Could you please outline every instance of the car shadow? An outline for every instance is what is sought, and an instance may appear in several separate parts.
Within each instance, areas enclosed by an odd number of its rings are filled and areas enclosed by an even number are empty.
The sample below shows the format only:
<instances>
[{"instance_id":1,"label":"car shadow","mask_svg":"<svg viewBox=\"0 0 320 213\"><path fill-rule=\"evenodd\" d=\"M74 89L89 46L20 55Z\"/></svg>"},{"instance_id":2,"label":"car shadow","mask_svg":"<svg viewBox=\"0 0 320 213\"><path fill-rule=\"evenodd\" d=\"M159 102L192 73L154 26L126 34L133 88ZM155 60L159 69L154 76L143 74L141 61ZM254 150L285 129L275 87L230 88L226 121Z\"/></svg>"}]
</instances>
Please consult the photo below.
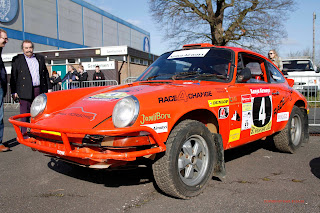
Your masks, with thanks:
<instances>
[{"instance_id":1,"label":"car shadow","mask_svg":"<svg viewBox=\"0 0 320 213\"><path fill-rule=\"evenodd\" d=\"M153 176L152 171L150 167L125 167L120 170L95 169L83 167L52 158L48 164L48 167L53 170L64 175L78 179L98 184L101 184L107 187L117 187L129 185L139 185L148 183L153 182Z\"/></svg>"},{"instance_id":2,"label":"car shadow","mask_svg":"<svg viewBox=\"0 0 320 213\"><path fill-rule=\"evenodd\" d=\"M107 187L117 187L129 185L140 185L152 182L155 187L157 191L161 193L161 190L156 186L153 175L152 170L150 166L142 167L125 167L120 170L94 169L79 166L59 160L52 158L48 163L48 167L53 170L61 174L69 176L78 179L98 184L101 184ZM278 152L271 140L260 140L242 146L225 151L225 163L242 157L250 154L260 149L265 149L274 152ZM219 181L219 179L213 176L213 180Z\"/></svg>"},{"instance_id":3,"label":"car shadow","mask_svg":"<svg viewBox=\"0 0 320 213\"><path fill-rule=\"evenodd\" d=\"M239 147L233 148L225 151L225 162L227 162L240 158L244 156L249 155L254 152L258 151L260 149L264 149L273 152L279 152L275 146L273 141L272 138L268 138L265 140L259 140L243 145Z\"/></svg>"},{"instance_id":4,"label":"car shadow","mask_svg":"<svg viewBox=\"0 0 320 213\"><path fill-rule=\"evenodd\" d=\"M319 180L320 178L320 157L316 158L315 158L310 161L309 165L311 169L311 171L315 177L316 176Z\"/></svg>"}]
</instances>

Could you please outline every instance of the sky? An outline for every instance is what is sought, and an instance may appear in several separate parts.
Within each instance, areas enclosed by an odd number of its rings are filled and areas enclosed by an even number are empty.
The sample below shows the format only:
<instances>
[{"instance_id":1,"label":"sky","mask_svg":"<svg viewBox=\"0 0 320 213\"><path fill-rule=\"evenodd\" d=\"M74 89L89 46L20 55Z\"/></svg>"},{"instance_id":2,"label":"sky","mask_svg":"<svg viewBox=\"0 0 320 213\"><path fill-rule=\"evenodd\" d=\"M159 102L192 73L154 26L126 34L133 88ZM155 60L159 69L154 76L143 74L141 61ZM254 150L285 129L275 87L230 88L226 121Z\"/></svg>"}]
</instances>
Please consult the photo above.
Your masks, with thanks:
<instances>
[{"instance_id":1,"label":"sky","mask_svg":"<svg viewBox=\"0 0 320 213\"><path fill-rule=\"evenodd\" d=\"M308 48L312 51L313 41L313 12L315 12L317 17L315 24L316 29L315 33L316 49L315 47L316 55L320 55L320 0L296 0L296 10L289 14L289 18L284 24L288 37L282 40L282 44L277 47L279 54L284 59L290 52L293 53L304 50ZM151 53L158 55L160 55L165 52L175 49L163 37L165 33L157 24L153 19L149 10L148 0L84 0L89 3L98 7L112 14L141 28L146 31L150 32L151 44Z\"/></svg>"}]
</instances>

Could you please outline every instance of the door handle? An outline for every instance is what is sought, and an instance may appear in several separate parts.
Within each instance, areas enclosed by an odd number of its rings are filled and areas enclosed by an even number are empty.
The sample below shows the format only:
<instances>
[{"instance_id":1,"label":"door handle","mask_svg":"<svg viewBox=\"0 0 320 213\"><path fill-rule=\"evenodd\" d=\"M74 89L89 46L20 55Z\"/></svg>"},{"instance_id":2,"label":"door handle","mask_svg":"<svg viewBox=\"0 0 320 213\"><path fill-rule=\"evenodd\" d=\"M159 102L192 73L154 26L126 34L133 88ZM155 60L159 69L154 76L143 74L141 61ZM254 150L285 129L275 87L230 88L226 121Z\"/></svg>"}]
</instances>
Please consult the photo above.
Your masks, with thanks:
<instances>
[{"instance_id":1,"label":"door handle","mask_svg":"<svg viewBox=\"0 0 320 213\"><path fill-rule=\"evenodd\" d=\"M274 95L279 95L279 91L275 91L271 94Z\"/></svg>"}]
</instances>

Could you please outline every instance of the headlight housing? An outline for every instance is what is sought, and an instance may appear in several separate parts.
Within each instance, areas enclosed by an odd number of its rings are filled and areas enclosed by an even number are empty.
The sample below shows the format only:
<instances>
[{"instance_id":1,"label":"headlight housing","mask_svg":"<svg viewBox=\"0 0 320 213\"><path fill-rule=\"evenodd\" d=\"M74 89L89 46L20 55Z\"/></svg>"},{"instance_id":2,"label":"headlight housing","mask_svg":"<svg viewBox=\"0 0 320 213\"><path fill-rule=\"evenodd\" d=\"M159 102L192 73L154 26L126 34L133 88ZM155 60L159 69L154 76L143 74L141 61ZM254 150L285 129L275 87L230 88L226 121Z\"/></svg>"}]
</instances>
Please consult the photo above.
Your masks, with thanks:
<instances>
[{"instance_id":1,"label":"headlight housing","mask_svg":"<svg viewBox=\"0 0 320 213\"><path fill-rule=\"evenodd\" d=\"M40 94L40 95L36 97L32 103L30 111L31 115L31 117L35 118L37 116L43 112L46 107L47 101L47 96L44 94Z\"/></svg>"},{"instance_id":2,"label":"headlight housing","mask_svg":"<svg viewBox=\"0 0 320 213\"><path fill-rule=\"evenodd\" d=\"M112 119L113 123L115 127L120 128L130 126L135 122L138 116L140 107L139 102L137 98L133 96L129 96L122 99L116 104L113 110Z\"/></svg>"}]
</instances>

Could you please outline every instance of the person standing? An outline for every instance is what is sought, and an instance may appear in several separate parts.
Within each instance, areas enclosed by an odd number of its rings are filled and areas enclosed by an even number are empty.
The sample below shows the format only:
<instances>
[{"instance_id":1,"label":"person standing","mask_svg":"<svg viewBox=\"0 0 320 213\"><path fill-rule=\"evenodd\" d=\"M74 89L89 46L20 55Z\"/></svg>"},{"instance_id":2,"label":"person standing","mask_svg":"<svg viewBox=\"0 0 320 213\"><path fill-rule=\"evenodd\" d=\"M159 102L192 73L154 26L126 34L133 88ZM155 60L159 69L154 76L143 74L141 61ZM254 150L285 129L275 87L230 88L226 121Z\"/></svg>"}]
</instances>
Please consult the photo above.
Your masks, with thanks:
<instances>
[{"instance_id":1,"label":"person standing","mask_svg":"<svg viewBox=\"0 0 320 213\"><path fill-rule=\"evenodd\" d=\"M97 65L95 68L95 73L93 75L93 81L100 81L105 80L105 76L104 75L101 71L99 66ZM104 82L100 82L97 84L94 85L96 86L103 86L104 84Z\"/></svg>"},{"instance_id":2,"label":"person standing","mask_svg":"<svg viewBox=\"0 0 320 213\"><path fill-rule=\"evenodd\" d=\"M86 82L82 82L84 81L87 81L88 77L88 73L85 71L83 66L81 65L79 65L78 72L78 76L76 76L76 80L80 82L80 87L84 87L87 86L82 84Z\"/></svg>"},{"instance_id":3,"label":"person standing","mask_svg":"<svg viewBox=\"0 0 320 213\"><path fill-rule=\"evenodd\" d=\"M61 78L57 72L55 70L54 72L53 70L52 75L50 78L50 82L52 86L54 92L55 91L61 90Z\"/></svg>"},{"instance_id":4,"label":"person standing","mask_svg":"<svg viewBox=\"0 0 320 213\"><path fill-rule=\"evenodd\" d=\"M32 102L36 96L42 93L52 92L52 88L49 77L49 74L46 66L44 57L41 55L33 53L34 48L34 44L29 40L23 40L21 47L24 54L19 54L12 59L12 66L10 84L12 96L14 100L20 99L20 114L29 113ZM27 127L21 127L22 134L26 135ZM25 122L29 122L29 118L22 118L21 121Z\"/></svg>"},{"instance_id":5,"label":"person standing","mask_svg":"<svg viewBox=\"0 0 320 213\"><path fill-rule=\"evenodd\" d=\"M275 50L270 50L268 53L268 57L282 72L283 68L283 64L281 58L280 58Z\"/></svg>"},{"instance_id":6,"label":"person standing","mask_svg":"<svg viewBox=\"0 0 320 213\"><path fill-rule=\"evenodd\" d=\"M7 75L3 60L2 59L2 51L8 41L7 33L5 30L1 29L0 30L0 81L1 85L0 90L0 152L3 152L11 150L7 147L3 145L2 140L3 140L4 126L3 118L4 114L4 110L3 106L4 98L7 92Z\"/></svg>"}]
</instances>

